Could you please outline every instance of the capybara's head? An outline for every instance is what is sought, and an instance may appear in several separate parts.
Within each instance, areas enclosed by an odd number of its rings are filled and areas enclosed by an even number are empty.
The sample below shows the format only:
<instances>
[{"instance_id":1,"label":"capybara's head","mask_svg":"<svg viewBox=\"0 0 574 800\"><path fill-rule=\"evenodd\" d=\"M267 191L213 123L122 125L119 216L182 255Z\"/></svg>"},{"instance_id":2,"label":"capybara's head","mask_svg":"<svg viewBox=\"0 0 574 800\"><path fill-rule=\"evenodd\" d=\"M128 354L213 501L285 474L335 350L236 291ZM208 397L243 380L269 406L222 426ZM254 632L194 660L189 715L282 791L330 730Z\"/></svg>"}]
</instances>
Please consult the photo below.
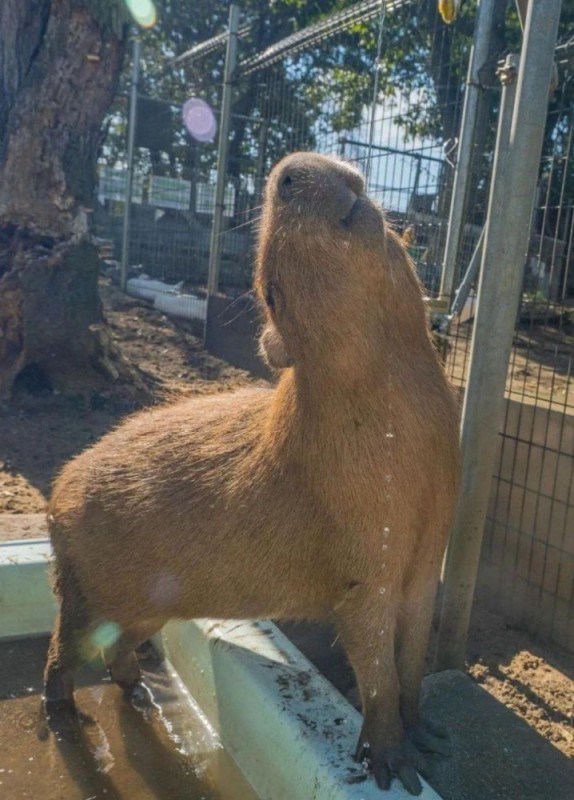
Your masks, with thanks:
<instances>
[{"instance_id":1,"label":"capybara's head","mask_svg":"<svg viewBox=\"0 0 574 800\"><path fill-rule=\"evenodd\" d=\"M420 305L420 291L401 242L385 223L382 209L366 196L363 177L353 165L336 158L303 152L290 155L276 165L268 179L262 216L256 274L256 290L266 309L267 323L261 337L261 348L271 367L281 369L304 361L314 366L323 361L348 367L362 341L365 347L380 347L380 323L397 302L402 305L400 290L415 291Z\"/></svg>"}]
</instances>

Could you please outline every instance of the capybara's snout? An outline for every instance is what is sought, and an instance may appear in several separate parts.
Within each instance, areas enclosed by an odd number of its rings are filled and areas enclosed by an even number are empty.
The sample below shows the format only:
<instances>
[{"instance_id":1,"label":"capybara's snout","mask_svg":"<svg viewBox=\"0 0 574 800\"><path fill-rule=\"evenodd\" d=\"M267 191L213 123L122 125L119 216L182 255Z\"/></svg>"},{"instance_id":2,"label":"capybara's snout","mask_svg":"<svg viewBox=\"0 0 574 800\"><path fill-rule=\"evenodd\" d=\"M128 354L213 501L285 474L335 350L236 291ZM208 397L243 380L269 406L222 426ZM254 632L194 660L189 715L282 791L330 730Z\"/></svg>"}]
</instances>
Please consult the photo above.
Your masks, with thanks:
<instances>
[{"instance_id":1,"label":"capybara's snout","mask_svg":"<svg viewBox=\"0 0 574 800\"><path fill-rule=\"evenodd\" d=\"M319 214L328 222L345 225L351 218L359 197L364 194L365 187L362 175L348 163L331 159L308 153L297 153L282 160L270 176L268 188L268 202L278 207L281 213L292 213L302 218L308 219ZM325 166L328 160L328 170Z\"/></svg>"}]
</instances>

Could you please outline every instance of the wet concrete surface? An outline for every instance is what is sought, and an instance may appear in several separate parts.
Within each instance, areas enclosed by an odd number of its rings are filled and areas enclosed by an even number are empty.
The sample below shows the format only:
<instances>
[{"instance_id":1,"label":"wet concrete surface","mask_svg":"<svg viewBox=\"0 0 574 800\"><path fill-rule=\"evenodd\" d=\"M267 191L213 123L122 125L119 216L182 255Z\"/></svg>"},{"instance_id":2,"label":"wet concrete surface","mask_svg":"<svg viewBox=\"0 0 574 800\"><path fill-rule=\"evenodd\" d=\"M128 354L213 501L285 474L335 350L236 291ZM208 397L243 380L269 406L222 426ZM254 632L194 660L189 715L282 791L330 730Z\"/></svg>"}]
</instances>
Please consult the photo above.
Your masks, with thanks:
<instances>
[{"instance_id":1,"label":"wet concrete surface","mask_svg":"<svg viewBox=\"0 0 574 800\"><path fill-rule=\"evenodd\" d=\"M75 699L83 720L81 725L48 725L41 708L42 675L48 641L46 637L0 643L0 797L9 800L188 800L257 800L229 756L225 753L200 712L192 718L181 699L181 690L149 649L143 661L145 679L155 701L145 713L126 702L120 690L106 679L102 666L81 670Z\"/></svg>"}]
</instances>

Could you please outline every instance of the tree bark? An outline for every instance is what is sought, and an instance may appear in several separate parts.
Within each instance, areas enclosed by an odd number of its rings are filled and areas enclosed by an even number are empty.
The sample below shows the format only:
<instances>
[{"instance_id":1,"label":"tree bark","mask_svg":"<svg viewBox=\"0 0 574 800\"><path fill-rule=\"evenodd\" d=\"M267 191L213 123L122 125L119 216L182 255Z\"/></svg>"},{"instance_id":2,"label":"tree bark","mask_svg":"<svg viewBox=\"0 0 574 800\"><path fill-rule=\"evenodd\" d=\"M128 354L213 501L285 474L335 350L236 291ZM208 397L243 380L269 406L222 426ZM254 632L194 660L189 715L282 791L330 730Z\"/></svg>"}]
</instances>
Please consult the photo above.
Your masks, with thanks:
<instances>
[{"instance_id":1,"label":"tree bark","mask_svg":"<svg viewBox=\"0 0 574 800\"><path fill-rule=\"evenodd\" d=\"M112 0L2 0L0 7L0 255L0 398L9 397L16 377L29 367L44 375L46 384L60 391L83 391L102 388L110 380L134 376L115 350L106 331L98 290L98 255L89 238L89 221L95 185L96 162L103 136L102 120L112 101L122 65L128 29L120 5Z\"/></svg>"}]
</instances>

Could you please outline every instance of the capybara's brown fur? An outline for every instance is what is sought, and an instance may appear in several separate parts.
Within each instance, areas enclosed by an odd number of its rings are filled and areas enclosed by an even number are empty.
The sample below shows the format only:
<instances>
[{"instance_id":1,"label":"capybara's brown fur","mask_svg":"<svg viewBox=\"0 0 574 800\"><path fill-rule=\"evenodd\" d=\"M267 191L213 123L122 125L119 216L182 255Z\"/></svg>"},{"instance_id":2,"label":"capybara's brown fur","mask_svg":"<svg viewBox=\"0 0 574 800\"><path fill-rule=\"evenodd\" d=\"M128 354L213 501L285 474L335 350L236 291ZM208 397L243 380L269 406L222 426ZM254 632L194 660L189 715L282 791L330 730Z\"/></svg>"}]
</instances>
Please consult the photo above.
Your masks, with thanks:
<instances>
[{"instance_id":1,"label":"capybara's brown fur","mask_svg":"<svg viewBox=\"0 0 574 800\"><path fill-rule=\"evenodd\" d=\"M49 525L56 558L56 589L61 605L46 667L46 700L48 704L73 703L73 672L83 657L82 637L103 621L112 621L123 633L108 656L112 677L127 690L135 687L140 676L132 649L159 629L169 618L330 618L335 622L359 682L365 719L357 753L368 757L380 786L387 787L394 771L413 794L421 787L407 756L410 741L423 748L442 747L438 738L422 729L418 715L419 690L440 565L453 512L458 480L458 443L456 406L430 342L420 288L400 239L387 227L380 209L365 196L362 176L349 164L316 154L300 153L285 158L270 174L263 211L256 272L256 290L267 311L261 347L270 364L281 372L277 387L189 400L140 412L66 466L55 484L49 510Z\"/></svg>"}]
</instances>

